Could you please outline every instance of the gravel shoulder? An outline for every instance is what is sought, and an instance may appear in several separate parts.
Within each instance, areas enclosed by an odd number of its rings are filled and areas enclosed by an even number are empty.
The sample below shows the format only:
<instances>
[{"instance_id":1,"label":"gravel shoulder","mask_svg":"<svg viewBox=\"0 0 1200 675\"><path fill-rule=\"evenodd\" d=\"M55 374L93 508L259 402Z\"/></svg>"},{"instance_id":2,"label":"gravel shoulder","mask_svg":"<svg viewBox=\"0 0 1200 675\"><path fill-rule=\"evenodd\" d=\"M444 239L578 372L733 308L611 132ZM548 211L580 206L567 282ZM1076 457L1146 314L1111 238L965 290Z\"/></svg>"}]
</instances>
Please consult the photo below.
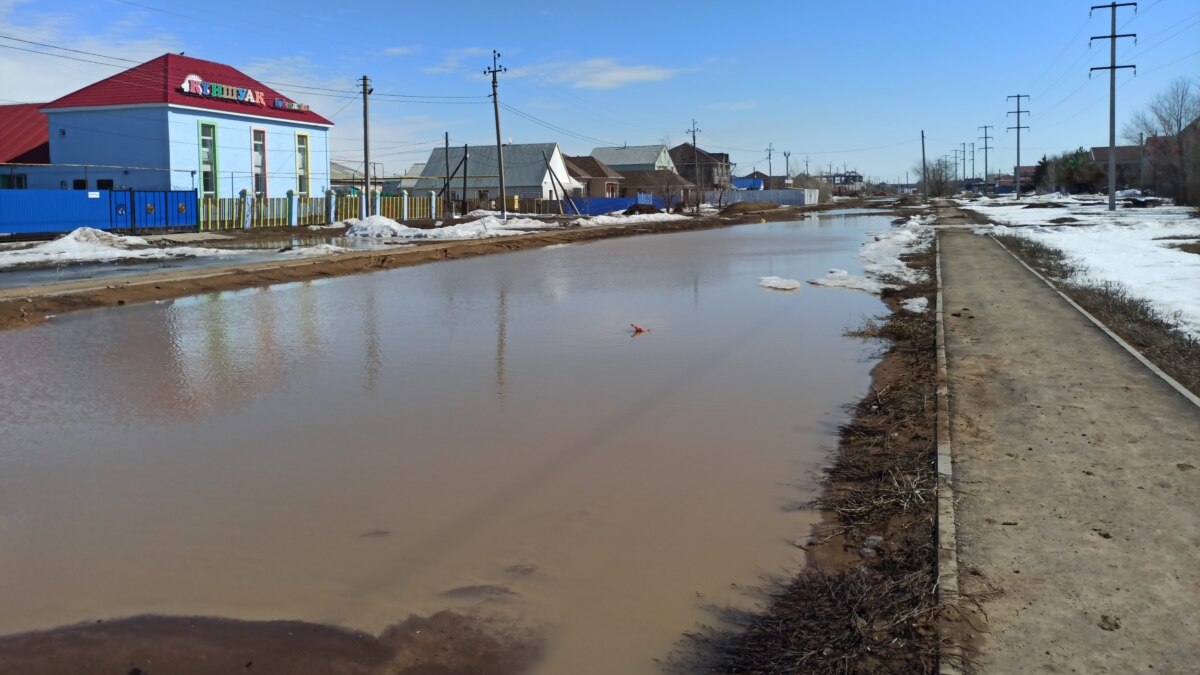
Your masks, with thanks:
<instances>
[{"instance_id":1,"label":"gravel shoulder","mask_svg":"<svg viewBox=\"0 0 1200 675\"><path fill-rule=\"evenodd\" d=\"M1026 672L1194 672L1200 641L1200 570L1194 563L1200 543L1200 410L1145 368L990 239L948 229L941 234L958 538L959 577L969 633L968 670L993 673Z\"/></svg>"}]
</instances>

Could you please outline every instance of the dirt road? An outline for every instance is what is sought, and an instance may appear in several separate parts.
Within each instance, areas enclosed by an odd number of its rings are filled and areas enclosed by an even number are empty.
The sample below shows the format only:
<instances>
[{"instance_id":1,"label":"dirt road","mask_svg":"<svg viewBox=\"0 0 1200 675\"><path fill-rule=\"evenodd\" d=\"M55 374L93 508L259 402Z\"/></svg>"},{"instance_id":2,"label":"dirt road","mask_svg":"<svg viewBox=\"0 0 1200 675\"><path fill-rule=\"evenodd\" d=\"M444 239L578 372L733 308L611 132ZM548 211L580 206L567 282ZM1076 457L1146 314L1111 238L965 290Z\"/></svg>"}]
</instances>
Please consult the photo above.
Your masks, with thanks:
<instances>
[{"instance_id":1,"label":"dirt road","mask_svg":"<svg viewBox=\"0 0 1200 675\"><path fill-rule=\"evenodd\" d=\"M981 599L974 670L987 673L1055 672L1068 673L1198 672L1200 661L1200 469L1200 410L1156 377L989 238L947 229L941 236L960 583L964 596Z\"/></svg>"}]
</instances>

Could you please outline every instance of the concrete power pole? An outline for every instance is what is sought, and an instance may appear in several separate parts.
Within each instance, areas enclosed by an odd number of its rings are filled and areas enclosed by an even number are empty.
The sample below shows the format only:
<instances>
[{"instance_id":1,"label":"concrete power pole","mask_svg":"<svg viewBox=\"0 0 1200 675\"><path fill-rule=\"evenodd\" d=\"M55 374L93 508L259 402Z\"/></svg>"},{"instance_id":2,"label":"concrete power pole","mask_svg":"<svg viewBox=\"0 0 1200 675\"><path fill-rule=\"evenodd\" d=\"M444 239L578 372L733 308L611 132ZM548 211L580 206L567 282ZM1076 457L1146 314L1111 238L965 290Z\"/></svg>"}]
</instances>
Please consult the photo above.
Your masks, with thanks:
<instances>
[{"instance_id":1,"label":"concrete power pole","mask_svg":"<svg viewBox=\"0 0 1200 675\"><path fill-rule=\"evenodd\" d=\"M984 141L982 149L984 151L985 167L984 183L986 184L988 177L988 152L991 148L988 142L991 138L988 134L988 130L993 127L990 125L984 125L977 128L984 130L984 135L979 138Z\"/></svg>"},{"instance_id":2,"label":"concrete power pole","mask_svg":"<svg viewBox=\"0 0 1200 675\"><path fill-rule=\"evenodd\" d=\"M772 163L772 153L774 149L772 143L769 143L766 151L768 154L768 184L767 189L771 189L769 184L773 176Z\"/></svg>"},{"instance_id":3,"label":"concrete power pole","mask_svg":"<svg viewBox=\"0 0 1200 675\"><path fill-rule=\"evenodd\" d=\"M1020 199L1020 177L1019 173L1020 165L1020 132L1022 128L1027 129L1030 127L1021 125L1021 114L1029 114L1028 110L1021 111L1021 98L1029 99L1029 95L1018 94L1007 96L1005 100L1015 98L1017 101L1017 110L1008 112L1009 115L1016 114L1017 118L1017 125L1008 129L1015 129L1017 133L1016 158L1016 165L1014 171L1014 184L1016 199Z\"/></svg>"},{"instance_id":4,"label":"concrete power pole","mask_svg":"<svg viewBox=\"0 0 1200 675\"><path fill-rule=\"evenodd\" d=\"M493 50L493 67L484 70L484 74L490 74L492 82L492 95L494 106L496 137L497 163L498 167L502 220L506 220L507 214L505 174L503 154L498 96L498 85L497 74L507 71L505 67L499 65L498 60L501 55L498 51Z\"/></svg>"},{"instance_id":5,"label":"concrete power pole","mask_svg":"<svg viewBox=\"0 0 1200 675\"><path fill-rule=\"evenodd\" d=\"M1137 2L1113 3L1107 5L1091 6L1091 12L1096 9L1107 8L1111 9L1111 29L1109 35L1093 36L1089 41L1089 47L1092 40L1103 39L1110 39L1110 65L1102 67L1092 67L1088 75L1097 70L1108 70L1110 74L1109 138L1108 165L1108 211L1115 211L1116 172L1115 151L1116 143L1115 129L1116 113L1115 109L1116 89L1116 73L1119 68L1137 68L1133 65L1116 65L1116 42L1118 38L1132 37L1136 38L1136 34L1116 34L1116 12L1118 7L1133 6L1136 14Z\"/></svg>"},{"instance_id":6,"label":"concrete power pole","mask_svg":"<svg viewBox=\"0 0 1200 675\"><path fill-rule=\"evenodd\" d=\"M369 121L369 95L373 92L368 76L364 75L361 82L363 101L363 129L364 171L363 193L364 205L361 210L364 217L369 216L372 203L371 195L370 164Z\"/></svg>"},{"instance_id":7,"label":"concrete power pole","mask_svg":"<svg viewBox=\"0 0 1200 675\"><path fill-rule=\"evenodd\" d=\"M695 119L693 117L691 128L685 131L685 133L690 133L692 138L693 160L693 176L697 189L695 204L696 213L699 214L701 200L699 193L700 183L698 145L697 145L696 134L701 131L698 127Z\"/></svg>"},{"instance_id":8,"label":"concrete power pole","mask_svg":"<svg viewBox=\"0 0 1200 675\"><path fill-rule=\"evenodd\" d=\"M962 176L963 181L965 182L967 178L966 163L967 161L966 142L960 142L961 146Z\"/></svg>"},{"instance_id":9,"label":"concrete power pole","mask_svg":"<svg viewBox=\"0 0 1200 675\"><path fill-rule=\"evenodd\" d=\"M783 154L785 157L785 186L789 183L791 178L790 171L790 151L784 151Z\"/></svg>"},{"instance_id":10,"label":"concrete power pole","mask_svg":"<svg viewBox=\"0 0 1200 675\"><path fill-rule=\"evenodd\" d=\"M921 130L921 137L922 159L922 181L925 201L928 201L929 196L928 177L928 172L926 160L925 135L924 130Z\"/></svg>"}]
</instances>

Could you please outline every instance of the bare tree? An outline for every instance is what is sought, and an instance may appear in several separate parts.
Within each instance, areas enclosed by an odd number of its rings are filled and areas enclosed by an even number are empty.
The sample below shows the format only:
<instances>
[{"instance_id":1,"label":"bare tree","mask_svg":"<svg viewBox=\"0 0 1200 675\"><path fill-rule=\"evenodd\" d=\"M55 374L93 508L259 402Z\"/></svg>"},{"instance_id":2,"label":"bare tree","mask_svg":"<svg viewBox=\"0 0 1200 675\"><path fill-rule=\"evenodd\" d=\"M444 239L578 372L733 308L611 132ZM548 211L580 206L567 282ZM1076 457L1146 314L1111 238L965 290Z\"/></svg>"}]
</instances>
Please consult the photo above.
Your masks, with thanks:
<instances>
[{"instance_id":1,"label":"bare tree","mask_svg":"<svg viewBox=\"0 0 1200 675\"><path fill-rule=\"evenodd\" d=\"M956 190L954 175L954 167L951 162L945 159L940 158L927 162L928 175L925 175L925 167L919 162L915 164L914 171L919 179L919 190L928 193L928 197L942 197L952 195Z\"/></svg>"},{"instance_id":2,"label":"bare tree","mask_svg":"<svg viewBox=\"0 0 1200 675\"><path fill-rule=\"evenodd\" d=\"M1188 174L1197 168L1188 165L1196 162L1189 162L1182 137L1183 130L1200 117L1200 87L1186 77L1179 77L1172 82L1165 91L1153 98L1145 109L1134 114L1123 130L1123 135L1132 142L1138 142L1144 137L1147 148L1156 164L1163 164L1167 171L1174 197L1183 203L1187 201Z\"/></svg>"}]
</instances>

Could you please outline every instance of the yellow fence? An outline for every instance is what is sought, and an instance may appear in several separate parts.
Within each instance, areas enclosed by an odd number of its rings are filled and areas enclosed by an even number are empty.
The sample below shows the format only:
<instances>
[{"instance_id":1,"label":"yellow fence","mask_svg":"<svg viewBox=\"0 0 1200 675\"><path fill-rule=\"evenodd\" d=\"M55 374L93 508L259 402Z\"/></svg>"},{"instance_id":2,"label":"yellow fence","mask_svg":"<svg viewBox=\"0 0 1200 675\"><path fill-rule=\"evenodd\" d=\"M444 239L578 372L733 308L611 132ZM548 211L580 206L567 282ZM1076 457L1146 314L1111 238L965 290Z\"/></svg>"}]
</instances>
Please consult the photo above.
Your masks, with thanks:
<instances>
[{"instance_id":1,"label":"yellow fence","mask_svg":"<svg viewBox=\"0 0 1200 675\"><path fill-rule=\"evenodd\" d=\"M407 217L404 212L404 196L382 196L379 201L380 215L399 221L404 220L429 219L433 217L431 207L434 198L428 196L416 197L410 195L406 198L408 202Z\"/></svg>"},{"instance_id":2,"label":"yellow fence","mask_svg":"<svg viewBox=\"0 0 1200 675\"><path fill-rule=\"evenodd\" d=\"M289 226L288 198L257 198L251 201L250 212L250 228L280 227Z\"/></svg>"},{"instance_id":3,"label":"yellow fence","mask_svg":"<svg viewBox=\"0 0 1200 675\"><path fill-rule=\"evenodd\" d=\"M358 218L360 215L360 198L356 195L349 195L347 196L339 196L336 201L334 218L338 221L343 221L352 218Z\"/></svg>"},{"instance_id":4,"label":"yellow fence","mask_svg":"<svg viewBox=\"0 0 1200 675\"><path fill-rule=\"evenodd\" d=\"M299 226L320 225L327 223L327 216L326 209L327 203L326 198L297 197L297 223Z\"/></svg>"},{"instance_id":5,"label":"yellow fence","mask_svg":"<svg viewBox=\"0 0 1200 675\"><path fill-rule=\"evenodd\" d=\"M241 229L243 227L244 203L242 199L220 199L207 197L200 200L200 222L199 229L203 231L208 230Z\"/></svg>"}]
</instances>

